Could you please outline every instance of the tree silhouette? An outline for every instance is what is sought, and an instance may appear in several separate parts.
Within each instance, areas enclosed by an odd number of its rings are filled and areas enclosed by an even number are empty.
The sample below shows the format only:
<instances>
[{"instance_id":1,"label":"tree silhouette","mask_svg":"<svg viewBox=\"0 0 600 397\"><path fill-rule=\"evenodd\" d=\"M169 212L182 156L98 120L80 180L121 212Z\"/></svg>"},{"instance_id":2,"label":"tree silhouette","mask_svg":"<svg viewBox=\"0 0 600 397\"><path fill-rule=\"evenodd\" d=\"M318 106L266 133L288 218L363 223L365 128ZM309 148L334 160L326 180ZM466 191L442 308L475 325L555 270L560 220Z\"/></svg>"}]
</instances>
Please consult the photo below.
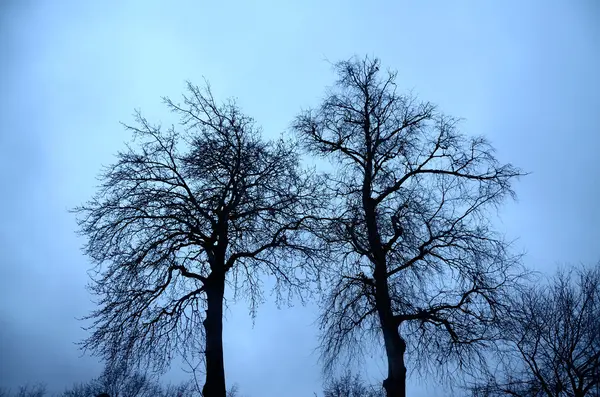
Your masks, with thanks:
<instances>
[{"instance_id":1,"label":"tree silhouette","mask_svg":"<svg viewBox=\"0 0 600 397\"><path fill-rule=\"evenodd\" d=\"M107 395L111 397L146 397L159 395L162 390L160 384L147 374L140 372L134 371L126 361L122 361L111 365L106 365L99 377L84 385L83 387L93 391L93 393L87 393L88 395L92 394Z\"/></svg>"},{"instance_id":2,"label":"tree silhouette","mask_svg":"<svg viewBox=\"0 0 600 397\"><path fill-rule=\"evenodd\" d=\"M384 396L383 390L372 386L363 381L358 374L353 375L350 371L346 371L343 375L337 378L332 378L325 384L323 397L380 397Z\"/></svg>"},{"instance_id":3,"label":"tree silhouette","mask_svg":"<svg viewBox=\"0 0 600 397\"><path fill-rule=\"evenodd\" d=\"M499 316L504 296L519 279L518 257L509 253L507 244L491 227L486 210L501 203L505 197L513 195L510 182L522 173L513 166L499 164L489 143L483 138L467 138L456 131L457 120L439 113L431 104L418 102L413 97L396 94L395 73L380 71L380 60L365 58L336 63L338 80L319 107L302 113L295 121L293 126L308 152L334 160L334 171L328 175L328 186L333 197L329 218L323 220L320 236L332 249L331 261L334 271L322 318L323 356L327 370L345 352L347 357L355 356L362 342L382 337L388 363L388 374L384 384L388 396L405 396L405 351L414 359L417 367L424 370L440 364L449 370L451 364L466 365L478 354L478 348L494 335L492 326Z\"/></svg>"},{"instance_id":4,"label":"tree silhouette","mask_svg":"<svg viewBox=\"0 0 600 397\"><path fill-rule=\"evenodd\" d=\"M506 395L519 396L575 396L600 396L600 263L593 267L578 267L565 271L561 271L551 279L550 283L534 285L514 297L510 314L499 326L502 337L497 355L491 357L490 367L483 382L471 387L473 396L489 397Z\"/></svg>"},{"instance_id":5,"label":"tree silhouette","mask_svg":"<svg viewBox=\"0 0 600 397\"><path fill-rule=\"evenodd\" d=\"M161 385L157 378L145 373L137 371L122 362L115 366L106 365L100 376L89 381L75 384L59 395L61 397L192 397L198 395L194 390L192 382L186 382L176 385L169 384L165 386Z\"/></svg>"},{"instance_id":6,"label":"tree silhouette","mask_svg":"<svg viewBox=\"0 0 600 397\"><path fill-rule=\"evenodd\" d=\"M45 384L27 384L27 385L19 387L17 391L14 394L9 390L0 387L0 397L43 397L47 394L47 390Z\"/></svg>"},{"instance_id":7,"label":"tree silhouette","mask_svg":"<svg viewBox=\"0 0 600 397\"><path fill-rule=\"evenodd\" d=\"M93 320L91 335L82 346L102 356L111 364L126 360L158 370L164 370L175 353L194 354L195 340L204 341L206 376L203 394L208 397L225 397L226 390L223 358L222 325L224 295L227 284L237 296L249 297L252 316L262 296L263 275L273 276L278 298L285 298L284 292L302 294L305 286L303 275L311 264L308 259L300 260L298 254L308 253L302 231L310 218L305 215L317 206L319 184L312 176L299 168L299 158L294 144L281 139L270 141L263 140L253 120L242 113L233 100L217 105L208 85L202 89L189 83L181 105L165 98L167 107L180 117L180 126L164 130L158 125L152 125L137 111L136 116L137 126L126 126L134 135L134 140L101 175L102 184L92 201L76 209L81 234L87 238L85 252L98 267L90 285L91 291L100 298L99 308L86 318Z\"/></svg>"}]
</instances>

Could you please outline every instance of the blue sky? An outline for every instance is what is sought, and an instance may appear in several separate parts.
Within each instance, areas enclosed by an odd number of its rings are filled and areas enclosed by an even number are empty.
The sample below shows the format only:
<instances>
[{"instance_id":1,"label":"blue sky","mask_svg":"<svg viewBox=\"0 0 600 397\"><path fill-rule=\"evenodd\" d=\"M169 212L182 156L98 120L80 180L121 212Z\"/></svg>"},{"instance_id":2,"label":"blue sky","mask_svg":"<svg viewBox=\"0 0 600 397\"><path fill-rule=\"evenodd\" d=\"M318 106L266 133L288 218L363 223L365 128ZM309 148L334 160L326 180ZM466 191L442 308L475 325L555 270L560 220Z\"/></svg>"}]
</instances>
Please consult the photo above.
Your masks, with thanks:
<instances>
[{"instance_id":1,"label":"blue sky","mask_svg":"<svg viewBox=\"0 0 600 397\"><path fill-rule=\"evenodd\" d=\"M74 218L67 210L89 198L95 190L97 173L130 138L118 121L131 122L133 109L139 107L150 120L169 120L160 96L179 97L186 79L199 83L206 76L220 100L235 95L243 109L261 124L267 137L282 133L301 109L316 105L334 79L330 63L357 54L381 57L383 65L397 70L399 88L412 89L422 99L437 103L442 111L465 119L461 127L466 134L485 134L497 148L498 157L532 172L515 186L520 200L503 207L500 228L526 252L526 265L550 273L558 264L600 261L600 164L600 5L595 1L321 1L40 1L8 1L0 3L0 257L0 385L13 387L26 381L45 381L53 391L97 375L100 368L94 359L82 357L74 343L86 335L75 318L85 315L92 305L84 287L90 262L81 254ZM229 311L225 331L227 382L237 382L247 397L308 396L320 389L314 322L317 313L313 307L279 311L268 303L259 312L254 330L243 304ZM438 387L425 388L412 379L412 395L445 395ZM385 371L382 365L369 365L379 382Z\"/></svg>"}]
</instances>

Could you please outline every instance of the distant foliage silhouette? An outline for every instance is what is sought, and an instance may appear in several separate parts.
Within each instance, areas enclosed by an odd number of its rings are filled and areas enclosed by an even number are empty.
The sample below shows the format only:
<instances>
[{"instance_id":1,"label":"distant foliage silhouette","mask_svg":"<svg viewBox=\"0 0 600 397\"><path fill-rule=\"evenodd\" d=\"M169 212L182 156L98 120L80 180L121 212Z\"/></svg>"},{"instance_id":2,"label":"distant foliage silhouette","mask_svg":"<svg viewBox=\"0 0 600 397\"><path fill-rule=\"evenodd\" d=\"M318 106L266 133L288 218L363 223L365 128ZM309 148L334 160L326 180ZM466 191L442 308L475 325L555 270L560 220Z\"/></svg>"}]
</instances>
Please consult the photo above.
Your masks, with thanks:
<instances>
[{"instance_id":1,"label":"distant foliage silhouette","mask_svg":"<svg viewBox=\"0 0 600 397\"><path fill-rule=\"evenodd\" d=\"M17 391L13 393L8 389L0 388L0 397L42 397L46 396L47 392L47 387L43 384L30 384L23 386L19 387Z\"/></svg>"},{"instance_id":2,"label":"distant foliage silhouette","mask_svg":"<svg viewBox=\"0 0 600 397\"><path fill-rule=\"evenodd\" d=\"M384 397L386 392L380 387L375 387L364 382L358 374L352 374L349 370L340 377L329 380L325 385L323 393L323 397Z\"/></svg>"},{"instance_id":3,"label":"distant foliage silhouette","mask_svg":"<svg viewBox=\"0 0 600 397\"><path fill-rule=\"evenodd\" d=\"M176 385L168 384L163 386L157 378L140 372L121 362L120 365L113 366L107 365L99 377L90 380L86 382L76 384L62 393L60 397L160 397L193 397L199 395L195 391L192 382L186 382Z\"/></svg>"},{"instance_id":4,"label":"distant foliage silhouette","mask_svg":"<svg viewBox=\"0 0 600 397\"><path fill-rule=\"evenodd\" d=\"M191 382L186 382L176 385L168 384L162 386L158 379L131 370L126 366L119 366L115 368L106 367L100 376L85 382L75 384L63 392L51 394L55 397L197 397L198 395ZM14 394L10 390L0 389L0 397L44 397L49 396L47 389L43 384L21 386Z\"/></svg>"}]
</instances>

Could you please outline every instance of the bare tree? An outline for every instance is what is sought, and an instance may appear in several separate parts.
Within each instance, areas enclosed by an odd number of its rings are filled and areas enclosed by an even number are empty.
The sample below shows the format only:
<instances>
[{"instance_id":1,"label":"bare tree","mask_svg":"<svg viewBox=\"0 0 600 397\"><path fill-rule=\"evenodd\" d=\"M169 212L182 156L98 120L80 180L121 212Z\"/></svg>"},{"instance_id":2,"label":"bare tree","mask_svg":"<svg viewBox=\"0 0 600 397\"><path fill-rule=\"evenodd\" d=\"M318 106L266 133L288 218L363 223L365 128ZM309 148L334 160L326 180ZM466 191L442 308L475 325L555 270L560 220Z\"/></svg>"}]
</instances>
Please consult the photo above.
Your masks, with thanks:
<instances>
[{"instance_id":1,"label":"bare tree","mask_svg":"<svg viewBox=\"0 0 600 397\"><path fill-rule=\"evenodd\" d=\"M474 396L498 396L503 395L524 396L571 396L575 397L600 396L600 263L593 267L578 267L559 272L546 284L533 285L527 290L515 297L510 316L499 325L503 338L499 346L498 355L492 357L492 364L484 382L471 388Z\"/></svg>"},{"instance_id":2,"label":"bare tree","mask_svg":"<svg viewBox=\"0 0 600 397\"><path fill-rule=\"evenodd\" d=\"M0 388L0 397L42 397L46 396L47 392L47 388L44 384L38 383L40 384L28 384L24 386L20 386L17 391L14 395L9 389Z\"/></svg>"},{"instance_id":3,"label":"bare tree","mask_svg":"<svg viewBox=\"0 0 600 397\"><path fill-rule=\"evenodd\" d=\"M232 385L227 392L227 397L240 397L239 392L239 387L237 383L236 383Z\"/></svg>"},{"instance_id":4,"label":"bare tree","mask_svg":"<svg viewBox=\"0 0 600 397\"><path fill-rule=\"evenodd\" d=\"M506 196L512 196L511 181L523 173L509 164L503 166L495 159L491 145L482 137L468 138L456 131L457 120L440 113L430 104L396 92L395 72L382 73L379 60L366 58L336 63L338 80L319 107L302 113L295 121L293 127L309 152L334 160L334 171L328 175L328 184L334 197L330 218L323 221L322 238L335 250L331 262L335 270L322 318L323 356L327 370L345 352L347 356L355 356L361 343L382 337L388 362L388 378L383 382L388 396L405 396L405 351L415 360L415 367L426 370L432 366L450 369L450 364L466 365L486 341L494 337L492 324L498 319L503 298L519 277L518 257L510 254L507 243L490 226L487 209L499 205Z\"/></svg>"},{"instance_id":5,"label":"bare tree","mask_svg":"<svg viewBox=\"0 0 600 397\"><path fill-rule=\"evenodd\" d=\"M284 140L264 141L252 118L242 114L233 100L217 105L208 86L204 90L188 82L188 94L181 105L165 98L166 105L181 118L180 126L164 130L158 125L152 125L138 112L136 116L137 126L126 126L134 135L134 141L101 176L102 183L94 199L75 210L79 215L80 232L88 239L84 251L98 267L91 284L91 291L100 298L99 308L90 315L93 333L82 345L114 364L125 359L158 370L165 369L176 350L188 355L198 337L205 343L206 382L203 388L204 397L225 397L226 390L223 358L222 323L225 286L232 288L236 296L249 297L252 316L262 297L263 274L274 277L277 297L284 298L293 293L304 293L303 271L311 262L298 260L297 254L305 251L302 230L308 218L304 215L316 205L318 185L310 175L299 168L299 158L294 144Z\"/></svg>"},{"instance_id":6,"label":"bare tree","mask_svg":"<svg viewBox=\"0 0 600 397\"><path fill-rule=\"evenodd\" d=\"M364 382L358 374L353 375L350 371L346 371L340 378L333 378L325 384L323 397L383 397L384 393L381 388L377 388Z\"/></svg>"},{"instance_id":7,"label":"bare tree","mask_svg":"<svg viewBox=\"0 0 600 397\"><path fill-rule=\"evenodd\" d=\"M185 382L181 384L175 385L168 384L164 387L162 393L158 396L167 397L195 397L201 395L197 393L192 382Z\"/></svg>"},{"instance_id":8,"label":"bare tree","mask_svg":"<svg viewBox=\"0 0 600 397\"><path fill-rule=\"evenodd\" d=\"M193 397L199 395L194 389L192 382L184 382L177 385L169 384L163 387L157 378L131 369L124 365L115 367L106 366L102 373L99 377L83 383L76 384L62 393L60 397Z\"/></svg>"},{"instance_id":9,"label":"bare tree","mask_svg":"<svg viewBox=\"0 0 600 397\"><path fill-rule=\"evenodd\" d=\"M145 373L136 371L124 360L118 363L106 365L101 375L87 384L88 389L93 391L93 396L101 393L105 393L112 397L148 397L160 394L161 388L157 380Z\"/></svg>"}]
</instances>

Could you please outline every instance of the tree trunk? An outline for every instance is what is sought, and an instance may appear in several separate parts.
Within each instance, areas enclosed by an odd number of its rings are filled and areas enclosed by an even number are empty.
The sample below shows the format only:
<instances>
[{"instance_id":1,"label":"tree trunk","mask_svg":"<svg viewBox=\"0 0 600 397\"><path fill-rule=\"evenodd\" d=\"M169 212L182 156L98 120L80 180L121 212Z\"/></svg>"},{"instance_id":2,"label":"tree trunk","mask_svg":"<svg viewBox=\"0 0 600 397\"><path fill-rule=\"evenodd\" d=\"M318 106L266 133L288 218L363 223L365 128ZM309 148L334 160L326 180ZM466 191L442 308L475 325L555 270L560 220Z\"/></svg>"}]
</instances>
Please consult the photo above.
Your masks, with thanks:
<instances>
[{"instance_id":1,"label":"tree trunk","mask_svg":"<svg viewBox=\"0 0 600 397\"><path fill-rule=\"evenodd\" d=\"M203 323L205 329L206 343L206 382L203 388L202 393L204 397L226 397L226 389L224 367L222 334L223 324L223 304L225 280L224 275L216 274L214 272L209 276L205 286L206 290L207 302L206 318Z\"/></svg>"},{"instance_id":2,"label":"tree trunk","mask_svg":"<svg viewBox=\"0 0 600 397\"><path fill-rule=\"evenodd\" d=\"M406 393L405 389L406 381L406 369L404 359L406 344L399 332L399 325L394 317L389 296L389 292L387 286L387 279L377 283L376 304L382 330L388 363L388 377L384 380L383 384L387 397L405 397Z\"/></svg>"},{"instance_id":3,"label":"tree trunk","mask_svg":"<svg viewBox=\"0 0 600 397\"><path fill-rule=\"evenodd\" d=\"M375 292L376 308L379 316L388 362L388 377L384 380L383 384L387 397L405 397L406 369L404 362L404 356L406 345L399 332L399 325L394 316L392 308L387 277L387 261L377 222L377 212L375 200L371 197L373 174L373 152L371 140L371 131L368 106L369 101L367 97L365 104L365 122L364 127L367 150L367 158L362 189L362 203L365 215L367 235L372 256L371 260L374 265Z\"/></svg>"},{"instance_id":4,"label":"tree trunk","mask_svg":"<svg viewBox=\"0 0 600 397\"><path fill-rule=\"evenodd\" d=\"M404 355L406 348L405 342L401 337L398 331L398 326L393 326L388 328L387 326L382 326L384 336L384 340L388 362L388 377L384 380L383 384L387 397L406 397L406 369L404 361Z\"/></svg>"}]
</instances>

